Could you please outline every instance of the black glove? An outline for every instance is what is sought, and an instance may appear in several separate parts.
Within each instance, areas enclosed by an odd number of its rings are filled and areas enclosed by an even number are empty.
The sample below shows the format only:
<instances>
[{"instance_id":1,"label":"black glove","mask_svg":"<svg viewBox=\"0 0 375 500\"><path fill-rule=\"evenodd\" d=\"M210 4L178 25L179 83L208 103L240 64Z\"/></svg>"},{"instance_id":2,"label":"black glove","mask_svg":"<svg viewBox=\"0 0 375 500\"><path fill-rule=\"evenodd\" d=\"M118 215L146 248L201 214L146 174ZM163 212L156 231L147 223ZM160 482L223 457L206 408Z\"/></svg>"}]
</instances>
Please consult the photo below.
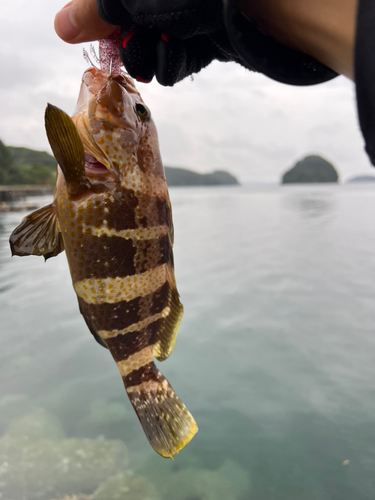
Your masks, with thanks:
<instances>
[{"instance_id":1,"label":"black glove","mask_svg":"<svg viewBox=\"0 0 375 500\"><path fill-rule=\"evenodd\" d=\"M213 60L242 62L240 58L230 44L223 21L223 0L97 0L98 11L103 20L110 24L120 25L124 39L124 46L121 50L121 58L125 67L131 76L140 81L148 82L155 76L162 85L171 86L191 74L198 72Z\"/></svg>"},{"instance_id":2,"label":"black glove","mask_svg":"<svg viewBox=\"0 0 375 500\"><path fill-rule=\"evenodd\" d=\"M374 22L375 20L375 6L373 0L360 0L358 4L355 53L355 76L358 110L359 118L361 129L365 139L366 149L372 163L375 167L375 91L374 87L375 73L375 63L373 55L373 48L375 44Z\"/></svg>"},{"instance_id":3,"label":"black glove","mask_svg":"<svg viewBox=\"0 0 375 500\"><path fill-rule=\"evenodd\" d=\"M155 76L161 85L172 86L190 74L198 72L213 60L238 62L249 69L261 72L277 81L297 85L309 85L323 82L337 76L335 72L307 55L287 47L259 31L254 24L243 16L235 6L233 0L96 0L98 11L104 21L121 27L124 41L121 56L124 65L131 76L140 81L149 82Z\"/></svg>"}]
</instances>

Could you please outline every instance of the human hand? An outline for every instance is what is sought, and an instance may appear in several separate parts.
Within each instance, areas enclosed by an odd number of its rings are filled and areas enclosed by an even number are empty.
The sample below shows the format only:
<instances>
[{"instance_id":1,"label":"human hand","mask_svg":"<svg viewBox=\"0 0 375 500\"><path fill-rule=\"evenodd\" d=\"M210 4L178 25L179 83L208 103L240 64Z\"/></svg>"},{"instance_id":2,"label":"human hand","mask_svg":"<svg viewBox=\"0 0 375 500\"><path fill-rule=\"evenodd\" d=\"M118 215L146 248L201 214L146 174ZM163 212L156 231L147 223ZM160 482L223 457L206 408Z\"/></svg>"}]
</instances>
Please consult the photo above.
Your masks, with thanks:
<instances>
[{"instance_id":1,"label":"human hand","mask_svg":"<svg viewBox=\"0 0 375 500\"><path fill-rule=\"evenodd\" d=\"M223 0L160 0L156 1L144 0L97 0L98 11L102 19L112 24L120 24L124 39L121 51L121 56L123 63L130 75L140 81L149 82L155 76L162 85L171 86L191 74L198 72L215 58L221 61L235 60L239 62L239 58L229 42L223 20Z\"/></svg>"},{"instance_id":2,"label":"human hand","mask_svg":"<svg viewBox=\"0 0 375 500\"><path fill-rule=\"evenodd\" d=\"M116 26L110 25L103 21L99 15L95 0L73 0L63 7L63 9L56 14L54 26L57 34L63 41L73 44L98 40L108 36L118 29Z\"/></svg>"},{"instance_id":3,"label":"human hand","mask_svg":"<svg viewBox=\"0 0 375 500\"><path fill-rule=\"evenodd\" d=\"M229 41L224 27L222 11L222 0L161 0L157 2L128 0L97 0L96 5L94 0L73 0L55 16L55 32L67 43L79 43L103 38L114 32L120 24L125 45L121 50L121 57L126 68L130 75L140 81L149 82L155 75L160 84L170 86L191 74L199 71L214 59L222 61L239 60Z\"/></svg>"}]
</instances>

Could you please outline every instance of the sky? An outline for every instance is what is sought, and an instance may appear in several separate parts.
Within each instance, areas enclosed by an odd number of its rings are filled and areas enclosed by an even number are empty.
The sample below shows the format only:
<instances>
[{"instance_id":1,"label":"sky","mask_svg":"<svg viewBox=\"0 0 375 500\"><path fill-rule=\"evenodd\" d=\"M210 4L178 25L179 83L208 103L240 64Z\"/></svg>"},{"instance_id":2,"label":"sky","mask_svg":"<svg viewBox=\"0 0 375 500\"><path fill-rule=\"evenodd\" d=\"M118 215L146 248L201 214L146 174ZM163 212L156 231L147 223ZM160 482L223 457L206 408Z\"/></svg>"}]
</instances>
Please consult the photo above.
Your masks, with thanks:
<instances>
[{"instance_id":1,"label":"sky","mask_svg":"<svg viewBox=\"0 0 375 500\"><path fill-rule=\"evenodd\" d=\"M341 76L328 83L306 87L298 87L281 84L234 63L215 62L192 78L188 78L171 88L164 88L155 81L148 84L136 84L143 98L151 110L157 128L164 165L189 168L202 173L220 169L227 170L236 176L241 183L264 182L279 182L283 173L306 155L319 154L334 164L342 181L359 174L375 174L365 153L358 123L353 82ZM72 115L77 99L82 75L87 66L82 54L83 48L89 49L90 44L69 45L61 41L53 30L54 15L67 2L56 0L0 0L0 138L6 145L21 146L50 152L44 129L44 112L47 102L56 105Z\"/></svg>"}]
</instances>

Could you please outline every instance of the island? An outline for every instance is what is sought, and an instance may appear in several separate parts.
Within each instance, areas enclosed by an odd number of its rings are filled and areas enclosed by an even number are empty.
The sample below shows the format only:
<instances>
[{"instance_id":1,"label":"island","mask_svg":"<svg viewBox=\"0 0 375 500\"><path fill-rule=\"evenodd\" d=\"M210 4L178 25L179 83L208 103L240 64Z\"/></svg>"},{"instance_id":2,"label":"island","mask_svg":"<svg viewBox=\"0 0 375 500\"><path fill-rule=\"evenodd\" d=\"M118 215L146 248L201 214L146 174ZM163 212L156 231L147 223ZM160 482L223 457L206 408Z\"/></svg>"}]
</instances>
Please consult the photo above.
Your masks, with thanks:
<instances>
[{"instance_id":1,"label":"island","mask_svg":"<svg viewBox=\"0 0 375 500\"><path fill-rule=\"evenodd\" d=\"M239 185L238 180L231 174L226 171L221 170L217 170L211 173L201 174L191 170L165 166L165 172L168 186L206 186L229 185Z\"/></svg>"},{"instance_id":2,"label":"island","mask_svg":"<svg viewBox=\"0 0 375 500\"><path fill-rule=\"evenodd\" d=\"M349 183L360 183L375 182L375 176L367 175L360 175L362 176L357 176L347 180L346 182Z\"/></svg>"},{"instance_id":3,"label":"island","mask_svg":"<svg viewBox=\"0 0 375 500\"><path fill-rule=\"evenodd\" d=\"M339 175L333 165L322 157L315 155L310 155L299 161L289 170L282 176L282 184L295 183L337 183Z\"/></svg>"},{"instance_id":4,"label":"island","mask_svg":"<svg viewBox=\"0 0 375 500\"><path fill-rule=\"evenodd\" d=\"M28 148L7 146L0 139L0 186L28 185L47 186L53 187L56 177L56 161L54 157L48 153L43 151L36 151ZM238 181L234 176L227 172L222 170L217 170L211 173L202 174L183 168L176 168L165 166L165 172L168 186L205 186L228 185L239 185Z\"/></svg>"}]
</instances>

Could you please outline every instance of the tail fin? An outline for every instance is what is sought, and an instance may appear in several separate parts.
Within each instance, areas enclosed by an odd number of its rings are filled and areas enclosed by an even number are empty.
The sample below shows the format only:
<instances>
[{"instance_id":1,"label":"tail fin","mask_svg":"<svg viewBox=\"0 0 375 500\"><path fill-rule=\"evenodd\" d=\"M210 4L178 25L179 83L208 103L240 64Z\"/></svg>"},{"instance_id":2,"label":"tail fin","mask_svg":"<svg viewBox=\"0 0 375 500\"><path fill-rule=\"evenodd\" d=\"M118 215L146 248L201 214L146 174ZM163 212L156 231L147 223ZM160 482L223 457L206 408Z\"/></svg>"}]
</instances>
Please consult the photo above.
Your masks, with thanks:
<instances>
[{"instance_id":1,"label":"tail fin","mask_svg":"<svg viewBox=\"0 0 375 500\"><path fill-rule=\"evenodd\" d=\"M124 376L124 381L127 393L145 433L151 445L158 454L166 458L173 458L193 437L198 430L197 424L192 416L185 406L173 390L167 379L157 369L153 361L145 369L143 376L140 377L145 380L136 385L130 385Z\"/></svg>"}]
</instances>

